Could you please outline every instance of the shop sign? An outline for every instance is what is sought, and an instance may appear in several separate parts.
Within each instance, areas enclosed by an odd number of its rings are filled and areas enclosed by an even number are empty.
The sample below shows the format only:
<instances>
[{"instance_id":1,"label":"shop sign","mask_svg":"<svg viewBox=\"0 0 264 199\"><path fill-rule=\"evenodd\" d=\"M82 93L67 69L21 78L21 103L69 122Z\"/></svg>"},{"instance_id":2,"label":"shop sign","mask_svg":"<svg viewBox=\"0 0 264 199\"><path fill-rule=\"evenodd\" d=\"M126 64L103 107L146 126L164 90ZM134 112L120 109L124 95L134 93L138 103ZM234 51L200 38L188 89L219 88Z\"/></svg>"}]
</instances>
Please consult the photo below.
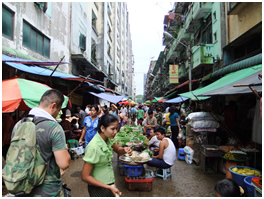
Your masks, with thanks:
<instances>
[{"instance_id":1,"label":"shop sign","mask_svg":"<svg viewBox=\"0 0 264 199\"><path fill-rule=\"evenodd\" d=\"M169 65L169 71L170 79L170 83L179 83L179 77L178 73L179 75L178 70L178 65Z\"/></svg>"}]
</instances>

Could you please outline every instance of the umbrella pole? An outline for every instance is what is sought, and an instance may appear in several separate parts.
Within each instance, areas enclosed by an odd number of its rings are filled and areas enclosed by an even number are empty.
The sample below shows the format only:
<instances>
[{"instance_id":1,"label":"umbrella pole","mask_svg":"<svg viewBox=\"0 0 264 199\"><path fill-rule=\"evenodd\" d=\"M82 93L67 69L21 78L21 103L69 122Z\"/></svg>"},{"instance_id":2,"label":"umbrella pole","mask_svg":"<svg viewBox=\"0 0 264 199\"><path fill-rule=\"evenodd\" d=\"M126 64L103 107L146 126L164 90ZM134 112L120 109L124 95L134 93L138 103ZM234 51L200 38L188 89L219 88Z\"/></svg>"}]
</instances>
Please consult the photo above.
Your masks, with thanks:
<instances>
[{"instance_id":1,"label":"umbrella pole","mask_svg":"<svg viewBox=\"0 0 264 199\"><path fill-rule=\"evenodd\" d=\"M82 85L85 81L86 80L88 79L90 75L88 75L81 83L70 92L67 96L68 97L78 88Z\"/></svg>"},{"instance_id":2,"label":"umbrella pole","mask_svg":"<svg viewBox=\"0 0 264 199\"><path fill-rule=\"evenodd\" d=\"M53 71L45 83L46 84L47 84L50 78L56 70L60 64L62 60L63 60L65 56L63 56Z\"/></svg>"}]
</instances>

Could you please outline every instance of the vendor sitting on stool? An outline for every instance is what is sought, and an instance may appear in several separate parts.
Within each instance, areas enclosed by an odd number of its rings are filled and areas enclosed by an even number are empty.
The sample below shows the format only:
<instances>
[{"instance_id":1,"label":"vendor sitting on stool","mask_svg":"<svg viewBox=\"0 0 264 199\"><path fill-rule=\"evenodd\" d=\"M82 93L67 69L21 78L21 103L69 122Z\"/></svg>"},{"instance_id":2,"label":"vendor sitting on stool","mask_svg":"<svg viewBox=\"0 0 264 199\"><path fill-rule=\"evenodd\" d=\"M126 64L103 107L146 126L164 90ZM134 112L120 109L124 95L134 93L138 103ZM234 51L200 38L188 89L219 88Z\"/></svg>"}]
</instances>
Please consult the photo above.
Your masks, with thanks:
<instances>
[{"instance_id":1,"label":"vendor sitting on stool","mask_svg":"<svg viewBox=\"0 0 264 199\"><path fill-rule=\"evenodd\" d=\"M154 155L158 155L159 151L159 145L161 141L159 140L158 139L156 135L156 129L155 132L152 128L150 131L150 138L151 138L149 142L149 146L150 150L154 152Z\"/></svg>"},{"instance_id":2,"label":"vendor sitting on stool","mask_svg":"<svg viewBox=\"0 0 264 199\"><path fill-rule=\"evenodd\" d=\"M173 166L175 162L176 158L176 149L171 139L165 137L165 130L162 128L158 128L156 131L156 135L158 139L159 140L161 141L159 145L159 153L157 156L153 156L151 161L148 162L148 165L152 167L163 168L169 168Z\"/></svg>"}]
</instances>

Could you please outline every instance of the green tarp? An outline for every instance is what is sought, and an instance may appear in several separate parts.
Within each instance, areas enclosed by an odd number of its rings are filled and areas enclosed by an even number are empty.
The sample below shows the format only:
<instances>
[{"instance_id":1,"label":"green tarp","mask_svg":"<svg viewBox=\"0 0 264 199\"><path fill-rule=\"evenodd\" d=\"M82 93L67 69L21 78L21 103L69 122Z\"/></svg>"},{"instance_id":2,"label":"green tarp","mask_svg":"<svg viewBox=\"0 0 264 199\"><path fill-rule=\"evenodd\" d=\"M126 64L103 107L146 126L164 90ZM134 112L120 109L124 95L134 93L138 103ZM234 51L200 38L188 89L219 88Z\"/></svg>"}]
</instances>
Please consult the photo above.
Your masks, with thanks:
<instances>
[{"instance_id":1,"label":"green tarp","mask_svg":"<svg viewBox=\"0 0 264 199\"><path fill-rule=\"evenodd\" d=\"M153 97L156 99L152 100L152 103L158 103L159 100L163 99L163 97Z\"/></svg>"},{"instance_id":2,"label":"green tarp","mask_svg":"<svg viewBox=\"0 0 264 199\"><path fill-rule=\"evenodd\" d=\"M249 68L247 68L231 73L228 74L216 81L202 88L197 89L191 92L189 92L178 94L184 97L190 98L194 100L196 100L195 96L199 96L199 95L213 90L222 87L239 80L251 75L257 71L262 69L262 64L260 64ZM198 97L199 100L210 98L208 97Z\"/></svg>"}]
</instances>

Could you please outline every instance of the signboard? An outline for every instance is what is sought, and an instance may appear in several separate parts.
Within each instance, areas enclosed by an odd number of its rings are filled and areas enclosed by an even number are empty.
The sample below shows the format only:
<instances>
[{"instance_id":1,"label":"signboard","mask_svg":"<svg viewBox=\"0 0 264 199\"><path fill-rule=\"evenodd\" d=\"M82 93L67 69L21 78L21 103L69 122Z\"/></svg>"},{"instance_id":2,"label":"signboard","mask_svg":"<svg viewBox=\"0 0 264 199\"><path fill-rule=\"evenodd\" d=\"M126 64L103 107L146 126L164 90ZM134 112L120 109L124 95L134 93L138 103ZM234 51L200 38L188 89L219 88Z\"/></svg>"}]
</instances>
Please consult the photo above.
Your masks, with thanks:
<instances>
[{"instance_id":1,"label":"signboard","mask_svg":"<svg viewBox=\"0 0 264 199\"><path fill-rule=\"evenodd\" d=\"M170 83L179 83L178 69L178 65L169 65L169 71L170 79Z\"/></svg>"},{"instance_id":2,"label":"signboard","mask_svg":"<svg viewBox=\"0 0 264 199\"><path fill-rule=\"evenodd\" d=\"M117 92L120 93L121 93L121 86L120 84L117 88Z\"/></svg>"}]
</instances>

